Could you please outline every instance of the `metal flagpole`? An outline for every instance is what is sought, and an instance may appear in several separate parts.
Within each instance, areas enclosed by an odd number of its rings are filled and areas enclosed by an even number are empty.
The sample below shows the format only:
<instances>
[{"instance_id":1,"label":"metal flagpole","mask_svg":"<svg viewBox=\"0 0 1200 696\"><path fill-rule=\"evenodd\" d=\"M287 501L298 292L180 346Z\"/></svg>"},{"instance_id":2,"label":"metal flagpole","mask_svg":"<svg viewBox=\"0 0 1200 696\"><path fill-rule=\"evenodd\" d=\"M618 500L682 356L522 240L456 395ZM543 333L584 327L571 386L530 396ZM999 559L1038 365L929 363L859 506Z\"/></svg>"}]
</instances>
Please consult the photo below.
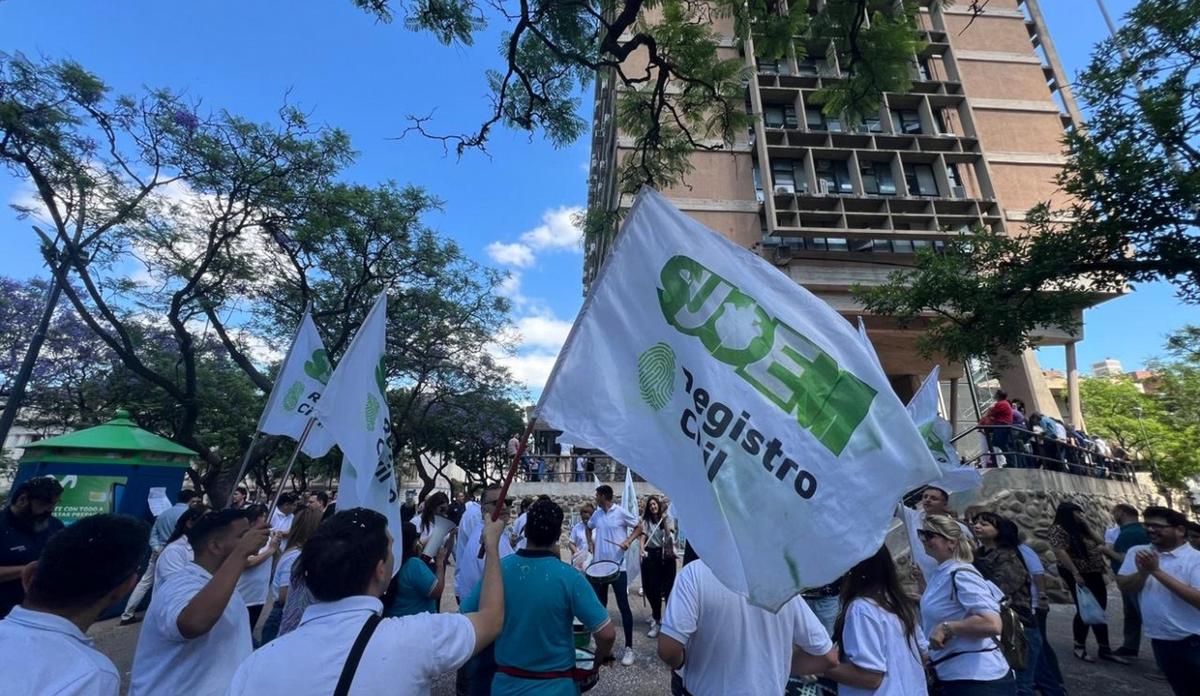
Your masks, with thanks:
<instances>
[{"instance_id":1,"label":"metal flagpole","mask_svg":"<svg viewBox=\"0 0 1200 696\"><path fill-rule=\"evenodd\" d=\"M531 417L523 436L518 445L517 449L499 493L496 506L492 514L492 521L497 520L504 507L504 501L520 461L525 451L526 443L532 434L536 419ZM481 544L477 558L483 558L485 550L481 540Z\"/></svg>"},{"instance_id":2,"label":"metal flagpole","mask_svg":"<svg viewBox=\"0 0 1200 696\"><path fill-rule=\"evenodd\" d=\"M268 514L272 514L276 508L283 491L284 486L298 456L313 426L316 422L316 418L309 418L296 446L287 463L277 491L268 510Z\"/></svg>"}]
</instances>

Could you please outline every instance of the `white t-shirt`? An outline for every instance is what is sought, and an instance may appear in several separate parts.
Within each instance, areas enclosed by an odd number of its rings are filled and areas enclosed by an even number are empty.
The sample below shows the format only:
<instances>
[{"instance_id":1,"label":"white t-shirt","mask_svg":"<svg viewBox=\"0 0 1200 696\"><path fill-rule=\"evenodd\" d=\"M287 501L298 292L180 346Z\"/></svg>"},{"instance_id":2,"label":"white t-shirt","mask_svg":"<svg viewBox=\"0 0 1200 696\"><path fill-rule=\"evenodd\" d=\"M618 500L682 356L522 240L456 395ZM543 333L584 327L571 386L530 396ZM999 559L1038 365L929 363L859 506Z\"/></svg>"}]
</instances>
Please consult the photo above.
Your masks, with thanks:
<instances>
[{"instance_id":1,"label":"white t-shirt","mask_svg":"<svg viewBox=\"0 0 1200 696\"><path fill-rule=\"evenodd\" d=\"M950 559L940 564L929 581L920 603L922 629L927 637L941 622L956 621L987 612L998 615L1001 592L982 577L972 565ZM991 681L1003 678L1011 670L993 638L974 638L956 635L942 649L930 648L929 656L932 661L953 653L966 653L946 660L934 667L941 680L970 680ZM960 571L955 574L956 593L952 597L950 581L952 571ZM985 649L987 652L966 652Z\"/></svg>"},{"instance_id":2,"label":"white t-shirt","mask_svg":"<svg viewBox=\"0 0 1200 696\"><path fill-rule=\"evenodd\" d=\"M513 535L516 539L515 544L515 549L520 550L526 548L527 544L527 540L524 534L524 530L527 522L527 513L521 513L512 526Z\"/></svg>"},{"instance_id":3,"label":"white t-shirt","mask_svg":"<svg viewBox=\"0 0 1200 696\"><path fill-rule=\"evenodd\" d=\"M1044 566L1041 560L1037 554L1032 548L1025 544L1019 544L1018 549L1024 561L1027 570L1030 576L1031 608L1036 610L1038 608L1039 596L1036 580L1036 576L1043 576L1045 572Z\"/></svg>"},{"instance_id":4,"label":"white t-shirt","mask_svg":"<svg viewBox=\"0 0 1200 696\"><path fill-rule=\"evenodd\" d=\"M169 577L185 567L194 560L193 550L185 535L167 545L160 554L155 565L154 586L158 587Z\"/></svg>"},{"instance_id":5,"label":"white t-shirt","mask_svg":"<svg viewBox=\"0 0 1200 696\"><path fill-rule=\"evenodd\" d=\"M272 513L269 520L269 527L272 532L278 531L281 532L289 532L294 519L294 514L285 514L277 508ZM287 539L280 539L280 550L286 550L287 546Z\"/></svg>"},{"instance_id":6,"label":"white t-shirt","mask_svg":"<svg viewBox=\"0 0 1200 696\"><path fill-rule=\"evenodd\" d=\"M83 634L74 623L54 614L26 609L18 605L0 623L0 672L3 676L3 692L14 694L53 694L57 696L117 696L120 690L120 676L112 661L94 648L92 639Z\"/></svg>"},{"instance_id":7,"label":"white t-shirt","mask_svg":"<svg viewBox=\"0 0 1200 696\"><path fill-rule=\"evenodd\" d=\"M625 570L625 552L619 545L630 537L631 530L639 523L638 517L613 503L607 512L598 506L589 519L588 527L593 530L593 561L614 561L621 564L621 569Z\"/></svg>"},{"instance_id":8,"label":"white t-shirt","mask_svg":"<svg viewBox=\"0 0 1200 696\"><path fill-rule=\"evenodd\" d=\"M245 659L237 669L228 692L229 696L260 696L264 694L330 694L334 692L344 661L367 618L383 610L378 598L352 595L339 601L309 605L296 629L270 642ZM399 618L385 618L376 629L365 649L349 693L358 696L387 693L391 696L429 696L434 679L441 674L459 669L471 657L475 642L474 626L463 614L425 613Z\"/></svg>"},{"instance_id":9,"label":"white t-shirt","mask_svg":"<svg viewBox=\"0 0 1200 696\"><path fill-rule=\"evenodd\" d=\"M292 549L283 553L278 562L272 582L272 588L276 597L278 597L282 588L290 587L291 581L291 572L294 565L300 554L300 549Z\"/></svg>"},{"instance_id":10,"label":"white t-shirt","mask_svg":"<svg viewBox=\"0 0 1200 696\"><path fill-rule=\"evenodd\" d=\"M1114 526L1105 529L1103 536L1103 540L1106 545L1113 545L1118 537L1120 532L1120 526Z\"/></svg>"},{"instance_id":11,"label":"white t-shirt","mask_svg":"<svg viewBox=\"0 0 1200 696\"><path fill-rule=\"evenodd\" d=\"M180 634L177 624L179 616L189 603L213 578L209 572L195 563L189 563L185 568L168 577L161 586L156 587L144 620L134 655L129 696L144 696L186 694L190 696L220 696L224 694L238 664L253 651L246 606L237 592L233 593L221 616L211 630L200 637L187 639Z\"/></svg>"},{"instance_id":12,"label":"white t-shirt","mask_svg":"<svg viewBox=\"0 0 1200 696\"><path fill-rule=\"evenodd\" d=\"M266 602L271 576L272 559L268 558L255 567L244 570L238 581L237 588L238 593L248 607L262 605ZM258 554L264 553L269 546L269 544L259 550Z\"/></svg>"},{"instance_id":13,"label":"white t-shirt","mask_svg":"<svg viewBox=\"0 0 1200 696\"><path fill-rule=\"evenodd\" d=\"M680 672L687 690L696 696L759 696L784 693L789 675L793 644L809 654L824 655L834 648L829 635L801 597L795 597L774 614L752 605L720 583L702 560L690 562L680 573L670 596L661 627L662 634L682 643L686 649L686 661Z\"/></svg>"},{"instance_id":14,"label":"white t-shirt","mask_svg":"<svg viewBox=\"0 0 1200 696\"><path fill-rule=\"evenodd\" d=\"M913 696L927 693L926 679L921 654L929 649L923 632L918 624L913 637L906 636L902 623L896 615L881 608L870 599L861 598L853 600L846 611L842 637L845 659L863 669L885 674L878 689L870 690L839 684L838 696Z\"/></svg>"},{"instance_id":15,"label":"white t-shirt","mask_svg":"<svg viewBox=\"0 0 1200 696\"><path fill-rule=\"evenodd\" d=\"M1192 606L1172 592L1155 578L1148 577L1139 595L1143 629L1148 638L1162 640L1178 640L1200 633L1200 610ZM1159 565L1164 572L1195 589L1200 588L1200 552L1185 542L1180 547L1168 552L1158 551ZM1137 551L1156 550L1150 545L1139 545L1129 549L1117 575L1132 575L1137 573L1136 560Z\"/></svg>"},{"instance_id":16,"label":"white t-shirt","mask_svg":"<svg viewBox=\"0 0 1200 696\"><path fill-rule=\"evenodd\" d=\"M465 599L482 579L484 560L478 557L482 532L484 527L481 507L476 503L472 502L467 505L460 524L455 546L455 592L460 601ZM515 552L506 533L502 533L500 540L500 557L504 558Z\"/></svg>"},{"instance_id":17,"label":"white t-shirt","mask_svg":"<svg viewBox=\"0 0 1200 696\"><path fill-rule=\"evenodd\" d=\"M576 551L588 552L587 531L587 526L582 520L572 527L569 537L570 542L575 546Z\"/></svg>"}]
</instances>

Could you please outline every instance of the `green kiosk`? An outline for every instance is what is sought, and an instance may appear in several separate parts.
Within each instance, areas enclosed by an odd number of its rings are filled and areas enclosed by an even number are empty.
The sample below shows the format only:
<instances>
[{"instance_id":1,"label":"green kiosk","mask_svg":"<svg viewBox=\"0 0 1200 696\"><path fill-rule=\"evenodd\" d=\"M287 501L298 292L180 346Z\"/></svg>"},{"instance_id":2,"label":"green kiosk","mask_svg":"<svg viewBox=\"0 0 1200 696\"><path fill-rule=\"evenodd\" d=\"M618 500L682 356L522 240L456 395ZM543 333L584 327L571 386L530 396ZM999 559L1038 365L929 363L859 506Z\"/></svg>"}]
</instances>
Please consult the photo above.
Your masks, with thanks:
<instances>
[{"instance_id":1,"label":"green kiosk","mask_svg":"<svg viewBox=\"0 0 1200 696\"><path fill-rule=\"evenodd\" d=\"M153 518L148 502L151 488L164 488L168 499L173 503L183 483L185 472L198 455L193 451L155 434L137 427L126 410L118 410L114 419L98 426L38 441L25 447L13 485L34 477L52 475L63 485L64 493L54 515L68 525L87 516L104 513L122 513L149 520Z\"/></svg>"}]
</instances>

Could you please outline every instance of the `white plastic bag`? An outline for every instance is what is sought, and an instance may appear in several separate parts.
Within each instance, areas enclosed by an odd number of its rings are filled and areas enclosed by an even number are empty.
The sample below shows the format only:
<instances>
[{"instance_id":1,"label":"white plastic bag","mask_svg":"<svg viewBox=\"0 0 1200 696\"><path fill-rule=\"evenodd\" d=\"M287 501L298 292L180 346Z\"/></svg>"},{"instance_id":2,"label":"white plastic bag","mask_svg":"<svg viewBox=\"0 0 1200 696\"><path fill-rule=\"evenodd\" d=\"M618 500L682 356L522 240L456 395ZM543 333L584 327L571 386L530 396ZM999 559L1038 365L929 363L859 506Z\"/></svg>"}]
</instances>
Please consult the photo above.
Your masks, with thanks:
<instances>
[{"instance_id":1,"label":"white plastic bag","mask_svg":"<svg viewBox=\"0 0 1200 696\"><path fill-rule=\"evenodd\" d=\"M1103 625L1107 623L1104 609L1089 589L1081 585L1076 585L1077 606L1080 616L1085 623L1089 625Z\"/></svg>"}]
</instances>

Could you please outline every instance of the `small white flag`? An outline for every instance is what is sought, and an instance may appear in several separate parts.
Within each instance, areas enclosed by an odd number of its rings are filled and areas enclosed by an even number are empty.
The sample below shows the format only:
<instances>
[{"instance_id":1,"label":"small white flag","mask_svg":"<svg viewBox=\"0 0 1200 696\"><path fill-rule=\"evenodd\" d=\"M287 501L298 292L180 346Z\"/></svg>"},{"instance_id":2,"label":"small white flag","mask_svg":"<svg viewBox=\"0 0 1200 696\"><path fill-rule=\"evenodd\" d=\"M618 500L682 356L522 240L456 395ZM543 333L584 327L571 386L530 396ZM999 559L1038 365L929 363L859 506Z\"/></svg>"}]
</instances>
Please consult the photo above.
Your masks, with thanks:
<instances>
[{"instance_id":1,"label":"small white flag","mask_svg":"<svg viewBox=\"0 0 1200 696\"><path fill-rule=\"evenodd\" d=\"M898 499L939 472L921 437L873 355L849 321L756 254L738 246L679 212L656 192L642 190L565 343L541 397L535 417L562 431L567 439L592 444L633 469L669 496L688 526L688 539L724 585L761 607L774 611L804 589L829 583L882 546Z\"/></svg>"},{"instance_id":2,"label":"small white flag","mask_svg":"<svg viewBox=\"0 0 1200 696\"><path fill-rule=\"evenodd\" d=\"M948 492L958 492L976 489L982 482L980 471L972 466L964 466L952 442L952 428L949 422L939 416L938 409L938 396L940 368L936 365L908 404L907 409L940 470L937 477L926 482Z\"/></svg>"},{"instance_id":3,"label":"small white flag","mask_svg":"<svg viewBox=\"0 0 1200 696\"><path fill-rule=\"evenodd\" d=\"M386 377L385 364L387 319L386 294L381 294L364 321L331 377L316 410L317 416L344 454L339 481L338 510L346 510L359 507L372 509L387 516L398 571L403 549L399 510L400 503L393 464L390 413L386 397Z\"/></svg>"},{"instance_id":4,"label":"small white flag","mask_svg":"<svg viewBox=\"0 0 1200 696\"><path fill-rule=\"evenodd\" d=\"M310 313L306 310L275 382L260 420L258 430L264 433L289 437L299 441L310 419L315 417L315 408L321 397L332 372L332 366ZM334 445L333 439L318 423L314 423L300 451L313 458L324 456Z\"/></svg>"},{"instance_id":5,"label":"small white flag","mask_svg":"<svg viewBox=\"0 0 1200 696\"><path fill-rule=\"evenodd\" d=\"M637 498L631 469L626 467L625 481L622 496L621 506L636 518L640 517ZM641 552L641 542L635 540L625 552L625 567L628 577L628 582L632 583L640 574Z\"/></svg>"},{"instance_id":6,"label":"small white flag","mask_svg":"<svg viewBox=\"0 0 1200 696\"><path fill-rule=\"evenodd\" d=\"M883 370L882 363L868 335L865 325L863 317L860 315L857 319L857 327L859 336L865 348L873 358L875 362L879 367L882 372Z\"/></svg>"}]
</instances>

